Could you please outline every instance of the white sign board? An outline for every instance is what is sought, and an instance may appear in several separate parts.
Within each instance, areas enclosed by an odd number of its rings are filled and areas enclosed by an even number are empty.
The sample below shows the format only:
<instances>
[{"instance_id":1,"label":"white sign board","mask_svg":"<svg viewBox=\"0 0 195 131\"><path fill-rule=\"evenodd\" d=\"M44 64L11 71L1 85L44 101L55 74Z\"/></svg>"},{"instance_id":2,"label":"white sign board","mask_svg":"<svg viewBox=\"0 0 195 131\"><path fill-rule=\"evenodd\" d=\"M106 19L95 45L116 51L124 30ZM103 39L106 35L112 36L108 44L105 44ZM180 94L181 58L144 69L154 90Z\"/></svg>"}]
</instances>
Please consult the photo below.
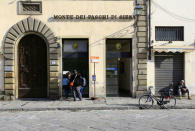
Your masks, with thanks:
<instances>
[{"instance_id":1,"label":"white sign board","mask_svg":"<svg viewBox=\"0 0 195 131\"><path fill-rule=\"evenodd\" d=\"M96 63L100 62L99 56L91 56L90 59L91 64L92 63Z\"/></svg>"},{"instance_id":2,"label":"white sign board","mask_svg":"<svg viewBox=\"0 0 195 131\"><path fill-rule=\"evenodd\" d=\"M70 71L63 71L63 75L64 75Z\"/></svg>"}]
</instances>

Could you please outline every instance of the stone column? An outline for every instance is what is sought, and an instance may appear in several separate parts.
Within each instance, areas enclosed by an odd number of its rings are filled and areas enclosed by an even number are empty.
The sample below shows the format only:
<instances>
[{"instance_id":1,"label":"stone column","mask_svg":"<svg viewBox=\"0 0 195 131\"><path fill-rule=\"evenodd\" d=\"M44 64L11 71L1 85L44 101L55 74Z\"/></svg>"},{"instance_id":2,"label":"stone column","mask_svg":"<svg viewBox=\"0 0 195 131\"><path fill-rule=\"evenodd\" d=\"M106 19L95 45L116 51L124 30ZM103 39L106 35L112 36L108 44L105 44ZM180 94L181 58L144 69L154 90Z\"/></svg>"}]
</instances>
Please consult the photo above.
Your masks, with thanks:
<instances>
[{"instance_id":1,"label":"stone column","mask_svg":"<svg viewBox=\"0 0 195 131\"><path fill-rule=\"evenodd\" d=\"M136 94L136 97L138 97L142 94L147 90L147 46L148 48L147 43L148 45L147 40L147 9L146 0L137 0L137 5L141 5L143 7L142 14L139 16L137 16L136 26L137 46L137 62L138 60L137 69L137 78L138 82Z\"/></svg>"}]
</instances>

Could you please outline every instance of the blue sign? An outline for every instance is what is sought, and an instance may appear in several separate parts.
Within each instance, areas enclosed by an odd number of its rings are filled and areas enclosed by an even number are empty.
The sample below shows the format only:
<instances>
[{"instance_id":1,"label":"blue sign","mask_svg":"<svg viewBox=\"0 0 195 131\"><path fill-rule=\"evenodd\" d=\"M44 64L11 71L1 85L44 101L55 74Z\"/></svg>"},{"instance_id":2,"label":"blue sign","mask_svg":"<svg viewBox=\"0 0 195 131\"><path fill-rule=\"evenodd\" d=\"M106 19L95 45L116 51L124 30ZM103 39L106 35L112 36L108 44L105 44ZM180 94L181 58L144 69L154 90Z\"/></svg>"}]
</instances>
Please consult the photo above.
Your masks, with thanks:
<instances>
[{"instance_id":1,"label":"blue sign","mask_svg":"<svg viewBox=\"0 0 195 131\"><path fill-rule=\"evenodd\" d=\"M110 70L117 71L119 69L117 68L113 68L115 67L111 68L106 68L106 70Z\"/></svg>"},{"instance_id":2,"label":"blue sign","mask_svg":"<svg viewBox=\"0 0 195 131\"><path fill-rule=\"evenodd\" d=\"M96 75L92 75L92 81L96 81Z\"/></svg>"}]
</instances>

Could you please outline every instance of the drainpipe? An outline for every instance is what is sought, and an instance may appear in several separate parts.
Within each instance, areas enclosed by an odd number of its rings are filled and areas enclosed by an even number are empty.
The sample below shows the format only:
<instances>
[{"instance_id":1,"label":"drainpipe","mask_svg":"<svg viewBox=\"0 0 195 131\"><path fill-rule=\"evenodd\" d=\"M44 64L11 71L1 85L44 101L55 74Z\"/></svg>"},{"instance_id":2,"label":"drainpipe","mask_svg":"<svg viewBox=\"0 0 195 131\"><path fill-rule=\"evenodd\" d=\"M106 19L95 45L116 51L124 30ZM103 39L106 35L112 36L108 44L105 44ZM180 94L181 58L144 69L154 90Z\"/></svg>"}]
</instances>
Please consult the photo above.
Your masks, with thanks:
<instances>
[{"instance_id":1,"label":"drainpipe","mask_svg":"<svg viewBox=\"0 0 195 131\"><path fill-rule=\"evenodd\" d=\"M149 7L148 12L149 10L148 19L148 36L149 34L148 39L148 51L149 55L148 53L148 59L151 60L151 48L152 50L151 41L151 0L148 0L148 9Z\"/></svg>"}]
</instances>

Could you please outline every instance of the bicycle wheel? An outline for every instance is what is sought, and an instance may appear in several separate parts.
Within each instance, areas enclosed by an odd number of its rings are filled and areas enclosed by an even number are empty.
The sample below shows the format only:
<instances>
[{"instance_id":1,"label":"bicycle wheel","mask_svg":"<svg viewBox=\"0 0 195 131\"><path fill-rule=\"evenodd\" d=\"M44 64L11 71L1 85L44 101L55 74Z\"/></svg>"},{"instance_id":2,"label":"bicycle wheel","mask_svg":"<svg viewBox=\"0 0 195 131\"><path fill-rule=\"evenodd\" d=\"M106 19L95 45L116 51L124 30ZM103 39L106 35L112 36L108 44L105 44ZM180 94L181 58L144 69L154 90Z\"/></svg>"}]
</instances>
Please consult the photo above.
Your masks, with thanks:
<instances>
[{"instance_id":1,"label":"bicycle wheel","mask_svg":"<svg viewBox=\"0 0 195 131\"><path fill-rule=\"evenodd\" d=\"M163 98L165 99L163 99L164 107L168 108L166 109L171 109L175 107L176 105L176 101L175 97L171 97L168 99Z\"/></svg>"},{"instance_id":2,"label":"bicycle wheel","mask_svg":"<svg viewBox=\"0 0 195 131\"><path fill-rule=\"evenodd\" d=\"M139 100L139 108L142 109L148 109L152 107L154 102L151 96L147 95L144 95L140 97Z\"/></svg>"}]
</instances>

